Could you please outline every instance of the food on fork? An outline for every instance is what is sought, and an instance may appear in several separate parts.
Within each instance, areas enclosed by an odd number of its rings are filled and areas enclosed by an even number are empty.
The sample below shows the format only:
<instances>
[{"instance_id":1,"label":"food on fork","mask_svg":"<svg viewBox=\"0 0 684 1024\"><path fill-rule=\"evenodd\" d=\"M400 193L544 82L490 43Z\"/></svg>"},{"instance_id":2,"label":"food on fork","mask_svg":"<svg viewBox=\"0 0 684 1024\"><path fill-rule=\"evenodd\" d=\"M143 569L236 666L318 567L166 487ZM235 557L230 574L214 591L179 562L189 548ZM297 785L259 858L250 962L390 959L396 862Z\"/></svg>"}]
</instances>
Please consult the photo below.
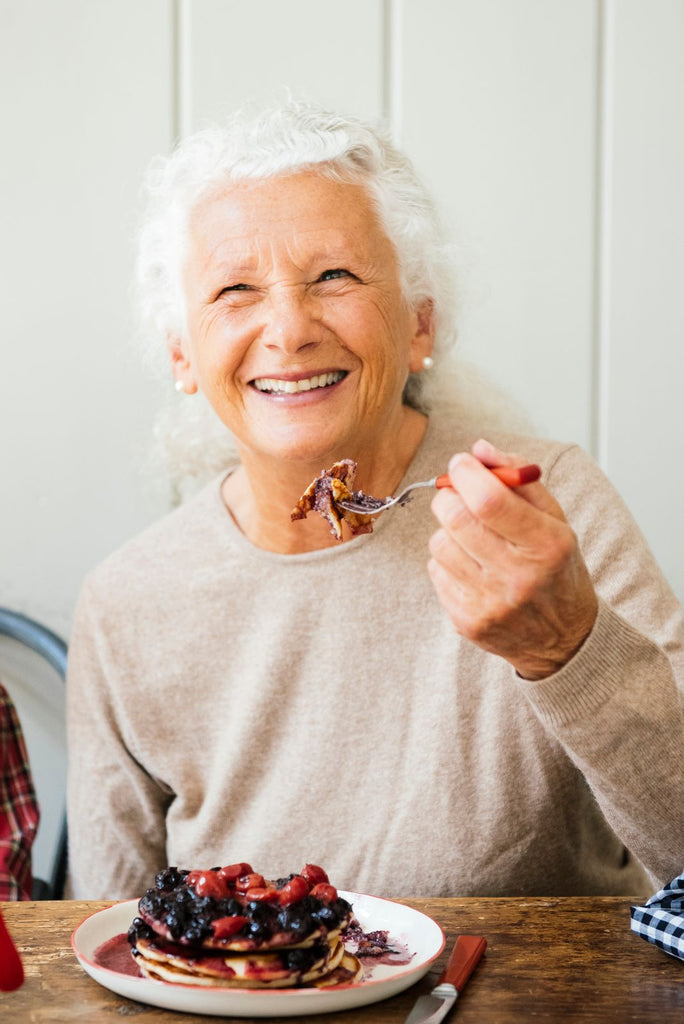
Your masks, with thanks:
<instances>
[{"instance_id":1,"label":"food on fork","mask_svg":"<svg viewBox=\"0 0 684 1024\"><path fill-rule=\"evenodd\" d=\"M318 511L330 524L331 532L338 540L342 540L342 520L347 521L352 535L372 532L374 516L390 508L407 504L416 489L451 487L451 481L447 473L441 474L428 480L418 481L407 486L397 495L382 499L351 489L358 465L352 459L346 459L334 464L329 470L324 470L311 484L300 498L291 513L291 520L304 519L309 511ZM541 475L541 468L536 463L522 466L488 466L489 471L508 486L514 488L538 480Z\"/></svg>"},{"instance_id":2,"label":"food on fork","mask_svg":"<svg viewBox=\"0 0 684 1024\"><path fill-rule=\"evenodd\" d=\"M346 522L353 536L372 532L373 522L369 516L342 508L338 503L347 500L359 500L363 497L362 492L353 492L352 487L357 468L356 462L350 459L344 459L334 464L330 469L322 471L312 482L299 499L291 513L291 519L294 521L305 518L310 511L317 511L328 521L332 535L338 540L342 540L342 520Z\"/></svg>"},{"instance_id":3,"label":"food on fork","mask_svg":"<svg viewBox=\"0 0 684 1024\"><path fill-rule=\"evenodd\" d=\"M170 867L157 874L154 888L149 888L138 904L139 913L129 929L128 940L139 968L145 976L167 982L241 988L279 988L300 985L324 986L358 981L363 971L360 961L345 950L339 935L352 918L352 907L330 883L324 869L309 863L300 872L270 882L244 862L197 872Z\"/></svg>"}]
</instances>

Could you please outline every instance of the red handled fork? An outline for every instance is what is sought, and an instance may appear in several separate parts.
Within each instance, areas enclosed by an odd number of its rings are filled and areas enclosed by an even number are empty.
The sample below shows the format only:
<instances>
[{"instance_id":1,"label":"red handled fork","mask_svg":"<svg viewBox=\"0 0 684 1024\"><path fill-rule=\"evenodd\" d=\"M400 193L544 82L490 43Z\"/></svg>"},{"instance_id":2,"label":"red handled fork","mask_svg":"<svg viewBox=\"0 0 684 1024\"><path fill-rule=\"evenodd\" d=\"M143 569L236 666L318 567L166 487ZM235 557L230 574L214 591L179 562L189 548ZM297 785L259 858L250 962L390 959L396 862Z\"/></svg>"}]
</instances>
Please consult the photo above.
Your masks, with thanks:
<instances>
[{"instance_id":1,"label":"red handled fork","mask_svg":"<svg viewBox=\"0 0 684 1024\"><path fill-rule=\"evenodd\" d=\"M336 504L341 508L348 511L368 515L374 515L387 509L397 504L404 504L410 500L411 492L418 488L442 488L452 486L448 474L442 474L429 480L414 483L404 489L399 495L384 499L380 499L367 495L360 491L352 492L352 499L336 499ZM517 487L538 480L542 474L539 466L535 464L529 464L521 467L508 466L488 467L490 471L509 487Z\"/></svg>"}]
</instances>

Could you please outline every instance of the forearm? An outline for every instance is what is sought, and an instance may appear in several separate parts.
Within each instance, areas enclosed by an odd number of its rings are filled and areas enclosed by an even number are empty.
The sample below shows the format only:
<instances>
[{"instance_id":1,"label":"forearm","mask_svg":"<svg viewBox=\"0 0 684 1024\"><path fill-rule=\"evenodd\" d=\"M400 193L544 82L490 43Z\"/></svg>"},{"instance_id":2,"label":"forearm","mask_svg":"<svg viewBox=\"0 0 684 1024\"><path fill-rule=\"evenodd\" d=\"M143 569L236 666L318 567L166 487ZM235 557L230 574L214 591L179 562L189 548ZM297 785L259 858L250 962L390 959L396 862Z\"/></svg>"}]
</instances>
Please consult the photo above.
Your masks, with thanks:
<instances>
[{"instance_id":1,"label":"forearm","mask_svg":"<svg viewBox=\"0 0 684 1024\"><path fill-rule=\"evenodd\" d=\"M625 844L660 881L669 881L681 868L684 851L684 806L680 800L684 781L684 716L675 674L679 669L678 654L670 657L602 602L594 629L577 655L555 675L539 682L518 681L546 729L556 737L585 776L608 822Z\"/></svg>"}]
</instances>

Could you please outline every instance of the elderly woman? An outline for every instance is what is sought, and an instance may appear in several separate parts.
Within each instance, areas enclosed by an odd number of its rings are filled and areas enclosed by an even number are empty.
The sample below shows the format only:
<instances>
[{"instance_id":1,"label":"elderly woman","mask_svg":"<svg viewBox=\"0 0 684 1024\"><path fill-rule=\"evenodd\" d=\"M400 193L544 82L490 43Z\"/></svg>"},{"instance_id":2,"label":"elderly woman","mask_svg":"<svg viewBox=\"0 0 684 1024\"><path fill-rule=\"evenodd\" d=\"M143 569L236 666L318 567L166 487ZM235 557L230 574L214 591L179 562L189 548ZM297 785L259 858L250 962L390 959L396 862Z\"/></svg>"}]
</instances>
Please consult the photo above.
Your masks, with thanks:
<instances>
[{"instance_id":1,"label":"elderly woman","mask_svg":"<svg viewBox=\"0 0 684 1024\"><path fill-rule=\"evenodd\" d=\"M428 417L425 382L441 378L440 361L453 330L443 250L433 209L406 158L373 128L292 103L188 138L153 174L141 247L143 298L185 403L201 391L235 444L237 457L197 494L107 559L85 582L72 635L68 688L70 865L76 897L106 898L138 896L167 863L195 869L244 859L271 878L313 861L324 865L338 886L393 895L640 893L680 871L684 854L682 681L684 634L680 609L628 513L599 469L579 448L498 431L482 440L482 423L466 404L437 402ZM320 470L345 457L359 464L355 487L382 496L448 469L451 485L428 498L378 516L372 533L335 539L317 514L293 523L290 510ZM539 462L543 479L514 489L504 485L487 467Z\"/></svg>"}]
</instances>

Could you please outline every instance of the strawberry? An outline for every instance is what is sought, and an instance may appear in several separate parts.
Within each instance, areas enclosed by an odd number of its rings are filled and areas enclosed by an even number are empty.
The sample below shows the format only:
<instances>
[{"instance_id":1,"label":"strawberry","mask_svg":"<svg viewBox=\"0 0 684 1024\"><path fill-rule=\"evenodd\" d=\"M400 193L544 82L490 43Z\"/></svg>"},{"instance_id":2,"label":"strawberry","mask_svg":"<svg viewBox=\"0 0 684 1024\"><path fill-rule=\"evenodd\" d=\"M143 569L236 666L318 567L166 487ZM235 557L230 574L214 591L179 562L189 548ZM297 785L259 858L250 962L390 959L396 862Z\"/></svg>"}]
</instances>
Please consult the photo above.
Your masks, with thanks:
<instances>
[{"instance_id":1,"label":"strawberry","mask_svg":"<svg viewBox=\"0 0 684 1024\"><path fill-rule=\"evenodd\" d=\"M211 925L215 939L221 939L230 938L243 928L248 922L248 918L241 915L234 915L221 918L214 920Z\"/></svg>"},{"instance_id":2,"label":"strawberry","mask_svg":"<svg viewBox=\"0 0 684 1024\"><path fill-rule=\"evenodd\" d=\"M241 862L223 867L219 869L219 874L221 878L229 884L234 885L236 881L240 876L252 874L253 870L249 863Z\"/></svg>"},{"instance_id":3,"label":"strawberry","mask_svg":"<svg viewBox=\"0 0 684 1024\"><path fill-rule=\"evenodd\" d=\"M212 871L199 872L199 877L194 884L195 891L199 897L212 897L216 899L224 899L228 894L228 888L224 880L220 878L218 872Z\"/></svg>"},{"instance_id":4,"label":"strawberry","mask_svg":"<svg viewBox=\"0 0 684 1024\"><path fill-rule=\"evenodd\" d=\"M320 883L315 885L311 891L310 895L325 903L330 903L338 899L338 893L335 887L326 883Z\"/></svg>"},{"instance_id":5,"label":"strawberry","mask_svg":"<svg viewBox=\"0 0 684 1024\"><path fill-rule=\"evenodd\" d=\"M306 864L300 873L302 877L306 880L310 888L311 888L320 883L328 883L329 879L327 874L320 866L313 864Z\"/></svg>"},{"instance_id":6,"label":"strawberry","mask_svg":"<svg viewBox=\"0 0 684 1024\"><path fill-rule=\"evenodd\" d=\"M273 886L266 886L264 887L256 887L250 888L245 892L245 901L270 902L277 902L279 899L279 891Z\"/></svg>"},{"instance_id":7,"label":"strawberry","mask_svg":"<svg viewBox=\"0 0 684 1024\"><path fill-rule=\"evenodd\" d=\"M286 883L279 892L279 902L283 907L298 902L308 895L309 887L305 879L300 875L294 875L291 880Z\"/></svg>"},{"instance_id":8,"label":"strawberry","mask_svg":"<svg viewBox=\"0 0 684 1024\"><path fill-rule=\"evenodd\" d=\"M235 885L238 892L243 893L250 889L263 887L265 884L265 880L263 876L257 873L251 872L242 875L236 879Z\"/></svg>"}]
</instances>

